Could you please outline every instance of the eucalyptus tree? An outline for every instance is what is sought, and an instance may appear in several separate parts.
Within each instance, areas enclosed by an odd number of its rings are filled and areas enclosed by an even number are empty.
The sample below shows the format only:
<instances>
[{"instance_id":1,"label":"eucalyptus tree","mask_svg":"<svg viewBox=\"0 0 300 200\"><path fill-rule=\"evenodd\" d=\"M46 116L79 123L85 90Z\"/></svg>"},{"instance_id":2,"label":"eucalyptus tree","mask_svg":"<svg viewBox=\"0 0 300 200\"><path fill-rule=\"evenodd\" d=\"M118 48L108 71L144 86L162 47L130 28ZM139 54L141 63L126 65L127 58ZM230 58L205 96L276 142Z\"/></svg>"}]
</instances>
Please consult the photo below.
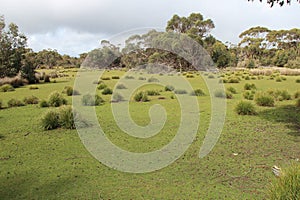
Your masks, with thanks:
<instances>
[{"instance_id":1,"label":"eucalyptus tree","mask_svg":"<svg viewBox=\"0 0 300 200\"><path fill-rule=\"evenodd\" d=\"M27 39L25 35L19 32L19 29L17 25L13 23L9 24L7 30L6 27L5 21L3 16L0 16L0 78L6 77L4 76L11 77L16 76L19 72L22 66L22 63L23 55L26 51L27 41Z\"/></svg>"}]
</instances>

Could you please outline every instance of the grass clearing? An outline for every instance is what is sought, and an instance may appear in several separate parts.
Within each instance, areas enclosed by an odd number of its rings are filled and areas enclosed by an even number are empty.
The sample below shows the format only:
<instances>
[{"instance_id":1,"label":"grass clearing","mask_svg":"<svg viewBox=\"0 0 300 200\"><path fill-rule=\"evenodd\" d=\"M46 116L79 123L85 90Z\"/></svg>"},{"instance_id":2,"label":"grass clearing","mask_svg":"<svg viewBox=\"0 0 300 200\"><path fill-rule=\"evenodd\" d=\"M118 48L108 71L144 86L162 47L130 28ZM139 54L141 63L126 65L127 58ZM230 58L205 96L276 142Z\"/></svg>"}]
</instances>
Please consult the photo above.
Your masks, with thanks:
<instances>
[{"instance_id":1,"label":"grass clearing","mask_svg":"<svg viewBox=\"0 0 300 200\"><path fill-rule=\"evenodd\" d=\"M245 116L238 115L235 111L236 104L243 99L244 87L246 83L255 84L258 92L265 92L271 89L286 90L291 94L295 94L299 90L295 85L299 76L289 76L286 81L278 82L271 80L265 75L263 79L249 80L241 80L237 83L228 83L224 84L226 88L234 87L238 92L233 99L227 99L227 111L226 122L221 136L217 144L209 155L200 160L198 156L211 116L211 109L209 92L200 76L188 79L194 89L201 89L207 96L197 97L201 111L199 129L196 139L184 155L171 165L158 171L144 174L132 174L124 173L108 168L95 159L88 153L75 130L58 129L49 131L44 131L40 124L40 118L48 111L56 108L41 108L37 105L28 105L20 107L7 108L7 101L13 98L21 100L32 95L41 100L47 100L50 93L54 91L62 91L67 86L73 86L75 73L70 71L70 76L55 79L57 83L45 83L37 84L39 90L29 90L30 86L21 87L11 92L1 93L2 107L0 114L0 199L263 199L267 197L265 191L273 176L271 169L273 165L284 166L291 161L299 159L300 151L300 107L296 108L296 99L275 102L275 107L257 107L257 115ZM105 101L104 105L96 107L98 120L107 136L113 143L126 150L134 152L147 152L157 150L170 142L175 135L180 123L180 106L173 91L165 91L165 88L154 81L138 90L142 91L151 90L157 91L167 99L161 100L156 96L148 96L150 102L138 102L130 101L130 113L135 123L145 127L150 121L148 112L152 105L161 104L166 110L168 114L167 122L160 133L148 139L140 139L132 137L121 131L114 120L110 105L111 95L102 95L100 90L96 91ZM119 82L118 78L103 81L109 88L113 88ZM123 76L124 72L118 71L105 72L104 77ZM62 94L70 105L73 97ZM86 93L79 91L78 99ZM174 99L169 97L173 95Z\"/></svg>"}]
</instances>

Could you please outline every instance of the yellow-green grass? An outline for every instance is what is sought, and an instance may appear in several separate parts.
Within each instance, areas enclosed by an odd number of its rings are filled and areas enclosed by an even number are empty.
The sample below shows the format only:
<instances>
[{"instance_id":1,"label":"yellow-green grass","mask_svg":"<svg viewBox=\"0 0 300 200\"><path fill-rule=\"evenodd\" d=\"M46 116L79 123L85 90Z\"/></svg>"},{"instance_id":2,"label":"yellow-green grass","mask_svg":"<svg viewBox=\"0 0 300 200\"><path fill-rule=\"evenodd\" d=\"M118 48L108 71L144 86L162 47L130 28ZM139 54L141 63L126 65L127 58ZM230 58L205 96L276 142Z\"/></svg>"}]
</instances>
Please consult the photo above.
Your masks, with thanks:
<instances>
[{"instance_id":1,"label":"yellow-green grass","mask_svg":"<svg viewBox=\"0 0 300 200\"><path fill-rule=\"evenodd\" d=\"M59 129L51 131L43 131L39 124L41 116L50 108L40 108L36 105L14 108L7 108L0 110L0 199L261 199L265 198L265 190L273 176L271 169L273 165L281 166L300 157L300 136L299 132L300 120L300 109L295 107L295 100L276 102L276 107L272 108L257 107L259 113L255 116L239 116L234 110L237 103L243 99L244 86L246 82L255 84L258 90L265 91L269 89L287 89L292 95L298 88L295 81L298 77L288 77L287 81L277 82L273 80L244 80L236 84L225 84L226 89L231 86L237 90L238 94L234 94L232 99L227 101L227 113L225 127L219 140L213 151L206 157L200 160L198 155L210 118L210 96L197 97L200 105L200 124L196 139L185 154L174 163L167 167L155 172L143 174L132 174L116 171L105 166L91 156L81 142L76 130ZM140 125L147 125L150 119L148 115L149 108L153 105L158 103L164 106L168 114L168 119L162 131L157 135L148 139L138 139L127 135L118 128L113 118L109 101L111 96L102 96L107 102L102 106L96 107L98 119L108 138L115 144L126 150L134 152L149 152L160 148L168 143L174 136L179 125L180 115L180 109L177 100L169 98L173 93L164 91L159 95L167 98L159 101L158 96L149 97L151 101L144 103L130 101L130 112L134 121ZM0 93L5 107L7 101L11 98L22 99L27 96L33 95L45 100L53 90L62 91L65 86L72 86L74 81L72 77L66 78L58 78L56 83L38 84L39 90L29 90L29 86L18 88L14 92ZM189 79L194 89L201 88L208 95L207 89L199 76ZM144 90L150 89L163 90L161 86L149 85L139 89ZM115 74L121 76L125 72L118 71L109 71L104 76L110 77ZM111 80L103 82L113 89L118 80ZM71 102L72 98L64 96Z\"/></svg>"}]
</instances>

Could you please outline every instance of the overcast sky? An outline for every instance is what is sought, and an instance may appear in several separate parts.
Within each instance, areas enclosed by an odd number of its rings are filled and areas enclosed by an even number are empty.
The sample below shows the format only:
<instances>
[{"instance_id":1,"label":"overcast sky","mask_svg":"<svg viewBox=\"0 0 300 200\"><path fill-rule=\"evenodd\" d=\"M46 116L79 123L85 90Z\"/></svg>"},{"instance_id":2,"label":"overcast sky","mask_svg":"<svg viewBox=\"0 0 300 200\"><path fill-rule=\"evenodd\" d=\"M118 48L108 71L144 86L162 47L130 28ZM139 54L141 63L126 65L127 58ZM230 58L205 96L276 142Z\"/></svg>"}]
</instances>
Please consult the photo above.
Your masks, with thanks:
<instances>
[{"instance_id":1,"label":"overcast sky","mask_svg":"<svg viewBox=\"0 0 300 200\"><path fill-rule=\"evenodd\" d=\"M30 47L37 51L47 48L57 49L61 54L69 54L75 56L80 53L89 51L98 46L101 40L108 39L114 35L134 29L141 29L147 27L164 28L168 20L175 14L182 16L187 16L193 12L200 12L205 18L209 18L213 20L216 27L212 32L215 37L224 42L228 41L235 44L239 42L238 34L251 27L258 26L263 26L273 29L283 29L300 28L300 5L293 0L292 5L283 7L275 6L272 8L265 2L261 3L257 0L250 2L246 0L135 0L0 0L0 14L4 15L7 23L14 22L20 27L21 32L25 33L29 39L28 43Z\"/></svg>"}]
</instances>

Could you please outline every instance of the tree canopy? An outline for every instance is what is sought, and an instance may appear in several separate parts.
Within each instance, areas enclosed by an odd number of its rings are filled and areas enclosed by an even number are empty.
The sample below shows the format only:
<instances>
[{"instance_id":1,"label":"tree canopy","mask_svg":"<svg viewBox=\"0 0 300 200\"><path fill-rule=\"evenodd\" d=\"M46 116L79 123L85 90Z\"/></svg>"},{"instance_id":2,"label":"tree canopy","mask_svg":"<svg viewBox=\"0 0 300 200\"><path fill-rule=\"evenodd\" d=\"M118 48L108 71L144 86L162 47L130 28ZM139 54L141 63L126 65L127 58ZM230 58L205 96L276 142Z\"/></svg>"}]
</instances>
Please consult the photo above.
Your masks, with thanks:
<instances>
[{"instance_id":1,"label":"tree canopy","mask_svg":"<svg viewBox=\"0 0 300 200\"><path fill-rule=\"evenodd\" d=\"M278 5L282 6L285 4L291 5L289 4L291 4L291 0L267 0L267 3L270 4L271 8L272 7L276 4L280 4ZM294 0L297 1L299 4L300 2L300 0ZM255 1L253 0L247 0L250 1ZM262 2L262 0L259 1Z\"/></svg>"}]
</instances>

